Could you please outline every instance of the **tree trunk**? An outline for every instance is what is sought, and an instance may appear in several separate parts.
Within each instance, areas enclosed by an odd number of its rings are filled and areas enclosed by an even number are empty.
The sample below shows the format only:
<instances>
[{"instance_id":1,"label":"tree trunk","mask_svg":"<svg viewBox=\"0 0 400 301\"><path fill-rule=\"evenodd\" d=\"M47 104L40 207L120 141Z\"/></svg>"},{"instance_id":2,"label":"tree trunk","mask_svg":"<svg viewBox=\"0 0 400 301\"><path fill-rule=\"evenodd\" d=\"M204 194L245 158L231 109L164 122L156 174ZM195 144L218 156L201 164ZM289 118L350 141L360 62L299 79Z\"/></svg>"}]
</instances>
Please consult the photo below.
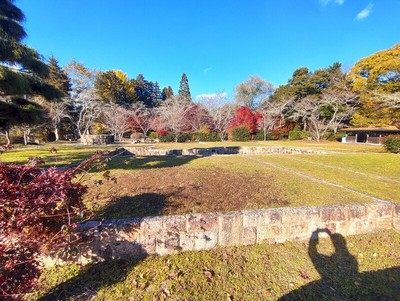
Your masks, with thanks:
<instances>
[{"instance_id":1,"label":"tree trunk","mask_svg":"<svg viewBox=\"0 0 400 301\"><path fill-rule=\"evenodd\" d=\"M30 129L25 129L23 130L24 140L24 145L27 145L29 141Z\"/></svg>"},{"instance_id":2,"label":"tree trunk","mask_svg":"<svg viewBox=\"0 0 400 301\"><path fill-rule=\"evenodd\" d=\"M54 131L55 137L55 141L58 141L59 139L59 133L58 126L55 126Z\"/></svg>"},{"instance_id":3,"label":"tree trunk","mask_svg":"<svg viewBox=\"0 0 400 301\"><path fill-rule=\"evenodd\" d=\"M9 129L5 129L4 132L5 137L7 142L6 145L10 145L11 143L9 132Z\"/></svg>"}]
</instances>

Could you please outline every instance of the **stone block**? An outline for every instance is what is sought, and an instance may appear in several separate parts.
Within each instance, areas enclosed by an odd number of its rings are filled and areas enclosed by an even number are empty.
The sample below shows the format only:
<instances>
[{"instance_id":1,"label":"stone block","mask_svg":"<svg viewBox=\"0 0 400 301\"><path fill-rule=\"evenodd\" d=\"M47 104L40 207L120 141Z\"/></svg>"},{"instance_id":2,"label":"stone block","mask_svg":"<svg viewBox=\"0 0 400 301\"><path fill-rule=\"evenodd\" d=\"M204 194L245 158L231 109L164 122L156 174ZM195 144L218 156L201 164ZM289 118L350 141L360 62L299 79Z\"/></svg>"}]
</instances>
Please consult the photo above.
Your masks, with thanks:
<instances>
[{"instance_id":1,"label":"stone block","mask_svg":"<svg viewBox=\"0 0 400 301\"><path fill-rule=\"evenodd\" d=\"M140 226L140 231L141 235L147 236L148 235L158 235L163 232L163 225L164 217L147 217L142 220Z\"/></svg>"},{"instance_id":2,"label":"stone block","mask_svg":"<svg viewBox=\"0 0 400 301\"><path fill-rule=\"evenodd\" d=\"M195 248L195 235L192 233L180 233L179 236L179 244L180 250L185 251L193 251Z\"/></svg>"},{"instance_id":3,"label":"stone block","mask_svg":"<svg viewBox=\"0 0 400 301\"><path fill-rule=\"evenodd\" d=\"M269 220L269 210L265 209L261 209L259 210L243 211L243 227L255 227L259 226L266 225L268 220Z\"/></svg>"},{"instance_id":4,"label":"stone block","mask_svg":"<svg viewBox=\"0 0 400 301\"><path fill-rule=\"evenodd\" d=\"M180 237L178 233L174 233L170 232L172 233L166 233L162 236L156 238L156 254L160 255L173 254L178 252L181 250L180 243Z\"/></svg>"},{"instance_id":5,"label":"stone block","mask_svg":"<svg viewBox=\"0 0 400 301\"><path fill-rule=\"evenodd\" d=\"M269 225L257 227L256 232L257 230L257 243L259 243L265 241L271 242L275 242L275 238L279 237L284 236L284 230L281 224L269 224Z\"/></svg>"},{"instance_id":6,"label":"stone block","mask_svg":"<svg viewBox=\"0 0 400 301\"><path fill-rule=\"evenodd\" d=\"M218 230L218 214L214 214L210 213L211 214L204 214L192 215L188 217L188 231L191 232L205 231Z\"/></svg>"},{"instance_id":7,"label":"stone block","mask_svg":"<svg viewBox=\"0 0 400 301\"><path fill-rule=\"evenodd\" d=\"M242 245L251 245L256 244L257 240L257 228L255 227L245 227L243 228Z\"/></svg>"},{"instance_id":8,"label":"stone block","mask_svg":"<svg viewBox=\"0 0 400 301\"><path fill-rule=\"evenodd\" d=\"M384 202L380 203L377 209L378 217L391 217L393 213L394 205L395 204L387 202L383 203Z\"/></svg>"},{"instance_id":9,"label":"stone block","mask_svg":"<svg viewBox=\"0 0 400 301\"><path fill-rule=\"evenodd\" d=\"M352 205L348 205L348 220L365 218L368 216L368 212L367 207L363 204L350 204Z\"/></svg>"},{"instance_id":10,"label":"stone block","mask_svg":"<svg viewBox=\"0 0 400 301\"><path fill-rule=\"evenodd\" d=\"M219 245L223 246L240 245L241 243L243 223L243 216L241 212L235 212L231 213L227 213L219 216Z\"/></svg>"},{"instance_id":11,"label":"stone block","mask_svg":"<svg viewBox=\"0 0 400 301\"><path fill-rule=\"evenodd\" d=\"M321 218L323 222L338 221L345 221L346 219L346 214L347 208L344 206L328 206L326 207L322 207L321 210Z\"/></svg>"},{"instance_id":12,"label":"stone block","mask_svg":"<svg viewBox=\"0 0 400 301\"><path fill-rule=\"evenodd\" d=\"M166 216L168 217L164 217L164 230L168 232L183 232L187 231L187 217L185 216Z\"/></svg>"},{"instance_id":13,"label":"stone block","mask_svg":"<svg viewBox=\"0 0 400 301\"><path fill-rule=\"evenodd\" d=\"M394 204L393 209L392 222L392 226L394 230L400 231L400 204Z\"/></svg>"},{"instance_id":14,"label":"stone block","mask_svg":"<svg viewBox=\"0 0 400 301\"><path fill-rule=\"evenodd\" d=\"M282 223L285 224L303 222L312 222L313 220L318 221L319 221L320 217L320 210L316 207L300 207L298 208L286 208L282 209Z\"/></svg>"},{"instance_id":15,"label":"stone block","mask_svg":"<svg viewBox=\"0 0 400 301\"><path fill-rule=\"evenodd\" d=\"M218 235L217 231L214 231L210 232L205 232L195 233L194 236L194 249L197 250L206 250L211 249L217 246L218 244Z\"/></svg>"},{"instance_id":16,"label":"stone block","mask_svg":"<svg viewBox=\"0 0 400 301\"><path fill-rule=\"evenodd\" d=\"M281 223L282 221L282 209L269 209L267 213L267 218L266 222L269 224L270 223Z\"/></svg>"},{"instance_id":17,"label":"stone block","mask_svg":"<svg viewBox=\"0 0 400 301\"><path fill-rule=\"evenodd\" d=\"M149 255L156 254L156 243L157 237L153 235L141 235L140 237L140 241L139 241L144 251Z\"/></svg>"}]
</instances>

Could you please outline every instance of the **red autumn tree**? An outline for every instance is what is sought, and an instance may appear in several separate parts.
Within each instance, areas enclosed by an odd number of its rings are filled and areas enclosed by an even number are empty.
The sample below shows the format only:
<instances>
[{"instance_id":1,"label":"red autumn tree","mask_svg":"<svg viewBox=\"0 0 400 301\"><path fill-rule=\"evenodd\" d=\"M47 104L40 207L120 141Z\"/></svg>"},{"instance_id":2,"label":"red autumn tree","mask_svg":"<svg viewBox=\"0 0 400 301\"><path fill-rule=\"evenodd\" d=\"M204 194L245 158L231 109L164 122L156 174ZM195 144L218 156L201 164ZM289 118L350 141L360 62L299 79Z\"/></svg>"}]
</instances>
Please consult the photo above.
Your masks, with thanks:
<instances>
[{"instance_id":1,"label":"red autumn tree","mask_svg":"<svg viewBox=\"0 0 400 301\"><path fill-rule=\"evenodd\" d=\"M257 128L258 120L263 117L257 112L253 112L249 107L245 106L241 106L241 107L237 109L232 121L229 126L230 130L237 127L244 126L248 127L249 130L251 134L255 134L257 130Z\"/></svg>"}]
</instances>

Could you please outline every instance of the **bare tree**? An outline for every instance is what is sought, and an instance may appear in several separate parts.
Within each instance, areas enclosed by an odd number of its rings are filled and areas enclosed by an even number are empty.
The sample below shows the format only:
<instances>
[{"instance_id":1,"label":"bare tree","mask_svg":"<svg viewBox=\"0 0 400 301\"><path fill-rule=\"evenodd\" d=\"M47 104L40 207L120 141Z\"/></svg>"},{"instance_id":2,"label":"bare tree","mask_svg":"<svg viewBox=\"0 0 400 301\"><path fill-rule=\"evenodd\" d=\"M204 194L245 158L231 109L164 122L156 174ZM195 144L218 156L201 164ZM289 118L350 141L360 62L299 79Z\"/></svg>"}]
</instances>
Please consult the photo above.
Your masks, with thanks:
<instances>
[{"instance_id":1,"label":"bare tree","mask_svg":"<svg viewBox=\"0 0 400 301\"><path fill-rule=\"evenodd\" d=\"M303 122L308 123L309 129L312 134L314 139L319 142L329 129L336 133L338 129L343 123L343 121L350 118L354 113L359 104L358 98L357 94L347 90L337 90L329 89L324 91L321 98L307 97L302 98L294 107L295 113L290 117L295 118L301 118Z\"/></svg>"},{"instance_id":2,"label":"bare tree","mask_svg":"<svg viewBox=\"0 0 400 301\"><path fill-rule=\"evenodd\" d=\"M173 135L176 143L184 130L188 126L188 122L186 118L187 114L191 107L191 104L177 96L172 96L163 102L162 105L157 108L156 109L158 120L158 125L159 129L168 129Z\"/></svg>"},{"instance_id":3,"label":"bare tree","mask_svg":"<svg viewBox=\"0 0 400 301\"><path fill-rule=\"evenodd\" d=\"M67 101L70 101L67 99L62 99L61 101L55 102L50 102L42 101L41 104L44 108L46 112L50 122L49 122L53 129L55 137L55 140L58 141L60 137L59 138L59 133L60 125L62 120L67 118L70 119L71 117L68 111Z\"/></svg>"},{"instance_id":4,"label":"bare tree","mask_svg":"<svg viewBox=\"0 0 400 301\"><path fill-rule=\"evenodd\" d=\"M348 89L326 89L322 95L321 101L321 105L326 107L331 112L330 121L328 118L327 121L328 121L325 127L324 133L328 130L333 130L334 133L337 133L339 127L343 125L343 121L347 120L353 115L360 104L359 97L357 93L355 93Z\"/></svg>"},{"instance_id":5,"label":"bare tree","mask_svg":"<svg viewBox=\"0 0 400 301\"><path fill-rule=\"evenodd\" d=\"M94 122L100 116L101 110L101 100L95 91L94 84L98 71L88 69L82 64L72 61L67 66L65 69L71 79L72 85L72 90L71 94L70 105L74 111L73 122L78 132L79 136L90 134L90 130Z\"/></svg>"},{"instance_id":6,"label":"bare tree","mask_svg":"<svg viewBox=\"0 0 400 301\"><path fill-rule=\"evenodd\" d=\"M205 96L200 99L201 102L208 110L212 120L211 119L212 126L214 131L217 132L221 140L224 141L227 131L237 108L236 104L227 101L228 99L226 93L219 93Z\"/></svg>"},{"instance_id":7,"label":"bare tree","mask_svg":"<svg viewBox=\"0 0 400 301\"><path fill-rule=\"evenodd\" d=\"M129 128L129 123L128 119L130 115L129 111L123 107L114 103L104 106L101 118L106 127L114 136L115 141L121 141L123 135Z\"/></svg>"},{"instance_id":8,"label":"bare tree","mask_svg":"<svg viewBox=\"0 0 400 301\"><path fill-rule=\"evenodd\" d=\"M239 104L249 107L251 110L255 110L261 106L268 98L274 92L274 88L272 84L267 82L261 78L257 76L252 76L244 82L240 84L235 88L236 92L236 99Z\"/></svg>"},{"instance_id":9,"label":"bare tree","mask_svg":"<svg viewBox=\"0 0 400 301\"><path fill-rule=\"evenodd\" d=\"M377 93L374 95L374 99L375 99L379 102L381 107L385 107L393 109L400 109L400 92L395 92L397 93L386 94L388 93Z\"/></svg>"},{"instance_id":10,"label":"bare tree","mask_svg":"<svg viewBox=\"0 0 400 301\"><path fill-rule=\"evenodd\" d=\"M95 121L100 117L101 111L100 99L93 89L88 89L81 92L73 98L73 105L77 112L76 117L74 120L74 123L79 134L79 136L86 135L90 134L90 130Z\"/></svg>"},{"instance_id":11,"label":"bare tree","mask_svg":"<svg viewBox=\"0 0 400 301\"><path fill-rule=\"evenodd\" d=\"M261 106L257 112L261 115L261 117L258 122L259 127L263 130L264 137L264 141L266 141L268 132L276 126L278 122L281 123L284 119L284 112L286 108L290 106L293 102L294 98L293 97L281 102L267 101Z\"/></svg>"},{"instance_id":12,"label":"bare tree","mask_svg":"<svg viewBox=\"0 0 400 301\"><path fill-rule=\"evenodd\" d=\"M142 102L137 102L132 105L132 107L129 111L129 116L128 121L131 129L132 128L139 128L145 137L146 137L148 132L152 127L154 122L155 116L155 111L153 108L149 108Z\"/></svg>"}]
</instances>

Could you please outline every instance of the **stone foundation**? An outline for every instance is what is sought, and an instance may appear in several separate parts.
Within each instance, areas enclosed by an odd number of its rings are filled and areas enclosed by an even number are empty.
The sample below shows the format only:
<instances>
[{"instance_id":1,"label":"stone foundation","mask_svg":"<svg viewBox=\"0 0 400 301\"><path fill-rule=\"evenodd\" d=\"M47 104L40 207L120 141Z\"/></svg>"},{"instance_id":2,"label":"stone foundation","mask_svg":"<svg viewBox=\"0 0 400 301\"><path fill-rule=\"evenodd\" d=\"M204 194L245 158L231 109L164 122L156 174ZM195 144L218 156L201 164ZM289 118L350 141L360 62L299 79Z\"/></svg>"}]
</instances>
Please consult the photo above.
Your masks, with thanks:
<instances>
[{"instance_id":1,"label":"stone foundation","mask_svg":"<svg viewBox=\"0 0 400 301\"><path fill-rule=\"evenodd\" d=\"M323 154L328 152L295 148L275 146L271 146L267 147L263 146L239 147L231 146L233 147L224 147L202 148L180 149L160 149L152 147L125 147L126 150L133 154L137 156L204 156L217 155L240 154L248 155L261 154Z\"/></svg>"},{"instance_id":2,"label":"stone foundation","mask_svg":"<svg viewBox=\"0 0 400 301\"><path fill-rule=\"evenodd\" d=\"M354 204L330 206L265 209L222 213L191 214L179 216L152 217L105 221L101 222L93 221L80 224L77 230L82 234L85 242L79 246L78 255L73 260L84 264L90 262L108 259L135 257L140 257L153 254L159 255L172 254L183 251L192 251L207 250L220 246L230 246L251 245L263 242L274 243L297 240L308 240L316 229L321 228L329 229L333 233L339 233L344 236L376 232L381 230L394 229L400 232L400 205L388 202L377 202L373 203ZM45 258L45 264L50 265L61 262L61 259Z\"/></svg>"}]
</instances>

